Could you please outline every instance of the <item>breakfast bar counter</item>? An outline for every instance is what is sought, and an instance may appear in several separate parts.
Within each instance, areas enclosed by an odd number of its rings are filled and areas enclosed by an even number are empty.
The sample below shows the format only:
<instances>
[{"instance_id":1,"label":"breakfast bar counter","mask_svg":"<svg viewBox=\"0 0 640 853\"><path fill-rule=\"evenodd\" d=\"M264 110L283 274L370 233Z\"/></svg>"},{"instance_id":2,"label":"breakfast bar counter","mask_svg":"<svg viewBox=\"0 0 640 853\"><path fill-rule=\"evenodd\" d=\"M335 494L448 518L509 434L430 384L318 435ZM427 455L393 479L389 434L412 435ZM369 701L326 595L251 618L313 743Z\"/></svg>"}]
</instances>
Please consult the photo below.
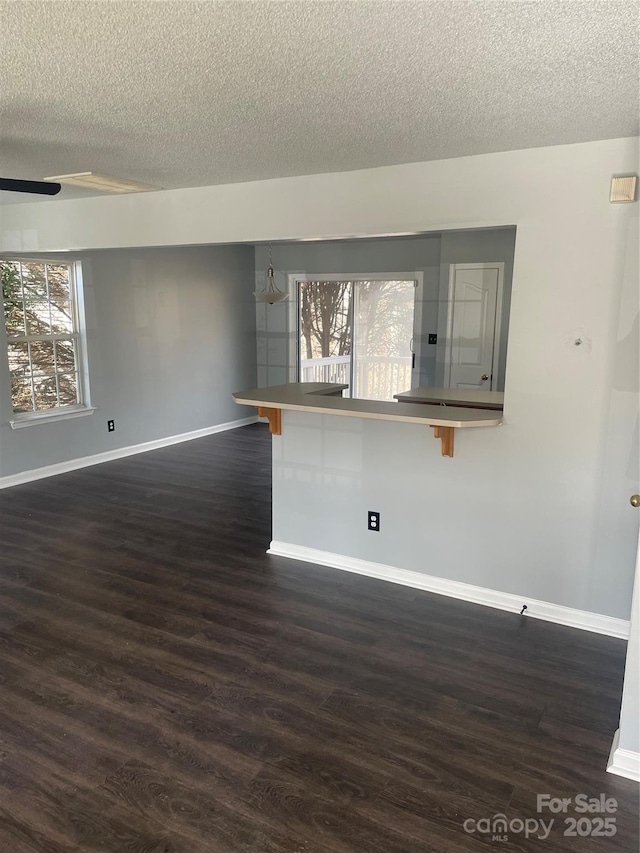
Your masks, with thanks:
<instances>
[{"instance_id":1,"label":"breakfast bar counter","mask_svg":"<svg viewBox=\"0 0 640 853\"><path fill-rule=\"evenodd\" d=\"M475 408L453 407L420 403L383 401L347 398L342 397L342 391L349 386L332 383L290 383L272 387L233 393L235 403L257 407L259 415L268 419L272 435L280 435L282 430L281 410L304 411L322 414L422 424L433 428L435 437L441 439L443 456L453 457L454 429L460 428L498 427L502 422L502 412Z\"/></svg>"}]
</instances>

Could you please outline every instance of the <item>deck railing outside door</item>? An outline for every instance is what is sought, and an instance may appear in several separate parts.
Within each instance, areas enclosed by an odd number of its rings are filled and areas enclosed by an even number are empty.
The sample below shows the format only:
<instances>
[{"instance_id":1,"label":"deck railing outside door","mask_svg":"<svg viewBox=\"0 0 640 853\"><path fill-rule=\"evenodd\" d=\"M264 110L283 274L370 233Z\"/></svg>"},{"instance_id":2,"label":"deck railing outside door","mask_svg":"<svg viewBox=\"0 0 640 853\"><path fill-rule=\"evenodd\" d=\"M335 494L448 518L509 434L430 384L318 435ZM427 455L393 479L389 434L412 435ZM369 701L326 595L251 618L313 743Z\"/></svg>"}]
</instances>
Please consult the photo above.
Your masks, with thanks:
<instances>
[{"instance_id":1,"label":"deck railing outside door","mask_svg":"<svg viewBox=\"0 0 640 853\"><path fill-rule=\"evenodd\" d=\"M411 388L411 357L377 357L356 358L355 381L355 396L365 399L392 400L394 394ZM301 382L318 382L350 384L351 355L301 360Z\"/></svg>"}]
</instances>

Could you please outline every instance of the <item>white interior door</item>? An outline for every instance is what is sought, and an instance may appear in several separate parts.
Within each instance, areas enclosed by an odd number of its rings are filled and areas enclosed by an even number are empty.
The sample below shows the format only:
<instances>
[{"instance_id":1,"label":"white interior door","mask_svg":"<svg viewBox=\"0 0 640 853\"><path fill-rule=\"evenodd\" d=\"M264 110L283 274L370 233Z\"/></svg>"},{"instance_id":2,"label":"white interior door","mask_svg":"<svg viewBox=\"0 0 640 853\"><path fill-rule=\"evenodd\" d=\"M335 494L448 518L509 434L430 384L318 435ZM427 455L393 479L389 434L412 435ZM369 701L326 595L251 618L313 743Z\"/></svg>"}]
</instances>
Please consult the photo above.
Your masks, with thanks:
<instances>
[{"instance_id":1,"label":"white interior door","mask_svg":"<svg viewBox=\"0 0 640 853\"><path fill-rule=\"evenodd\" d=\"M466 389L494 390L497 379L497 368L500 308L502 300L503 264L456 264L451 266L449 293L446 369L446 387Z\"/></svg>"}]
</instances>

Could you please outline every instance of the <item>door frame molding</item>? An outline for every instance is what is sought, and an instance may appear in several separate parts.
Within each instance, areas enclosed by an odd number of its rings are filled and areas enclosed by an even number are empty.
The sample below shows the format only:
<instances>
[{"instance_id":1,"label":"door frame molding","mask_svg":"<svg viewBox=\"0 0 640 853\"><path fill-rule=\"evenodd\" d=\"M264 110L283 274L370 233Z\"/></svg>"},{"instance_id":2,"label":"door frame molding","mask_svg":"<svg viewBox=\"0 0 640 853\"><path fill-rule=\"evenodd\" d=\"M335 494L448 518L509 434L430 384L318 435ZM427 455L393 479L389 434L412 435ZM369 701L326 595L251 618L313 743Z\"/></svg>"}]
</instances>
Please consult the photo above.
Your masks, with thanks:
<instances>
[{"instance_id":1,"label":"door frame molding","mask_svg":"<svg viewBox=\"0 0 640 853\"><path fill-rule=\"evenodd\" d=\"M295 316L290 316L289 329L294 332L294 345L289 350L289 372L295 376L294 381L298 382L300 374L300 294L298 283L308 281L328 282L361 281L415 281L414 314L413 330L416 337L416 322L420 323L419 330L421 331L422 317L416 313L416 302L422 303L424 288L424 270L419 270L401 272L335 273L325 273L291 272L287 273L287 289L290 295L289 304Z\"/></svg>"},{"instance_id":2,"label":"door frame molding","mask_svg":"<svg viewBox=\"0 0 640 853\"><path fill-rule=\"evenodd\" d=\"M494 385L497 381L499 363L504 291L504 262L478 262L476 263L453 263L449 265L449 273L447 293L446 345L444 352L444 369L445 387L450 388L450 377L452 361L451 356L453 317L453 289L456 271L464 269L480 269L498 268L496 314L494 332L492 366L490 388L486 390L495 390Z\"/></svg>"}]
</instances>

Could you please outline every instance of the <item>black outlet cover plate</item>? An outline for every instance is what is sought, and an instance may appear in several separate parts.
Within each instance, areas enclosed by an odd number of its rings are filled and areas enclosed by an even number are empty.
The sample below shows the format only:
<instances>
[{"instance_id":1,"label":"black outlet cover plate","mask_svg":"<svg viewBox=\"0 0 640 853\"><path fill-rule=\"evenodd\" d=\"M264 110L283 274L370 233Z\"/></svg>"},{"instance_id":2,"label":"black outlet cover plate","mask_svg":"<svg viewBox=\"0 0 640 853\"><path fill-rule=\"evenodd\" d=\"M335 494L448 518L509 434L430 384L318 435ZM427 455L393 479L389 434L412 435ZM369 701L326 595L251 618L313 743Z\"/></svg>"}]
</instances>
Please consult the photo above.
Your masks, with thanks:
<instances>
[{"instance_id":1,"label":"black outlet cover plate","mask_svg":"<svg viewBox=\"0 0 640 853\"><path fill-rule=\"evenodd\" d=\"M368 529L374 531L380 531L380 512L376 511L368 511Z\"/></svg>"}]
</instances>

